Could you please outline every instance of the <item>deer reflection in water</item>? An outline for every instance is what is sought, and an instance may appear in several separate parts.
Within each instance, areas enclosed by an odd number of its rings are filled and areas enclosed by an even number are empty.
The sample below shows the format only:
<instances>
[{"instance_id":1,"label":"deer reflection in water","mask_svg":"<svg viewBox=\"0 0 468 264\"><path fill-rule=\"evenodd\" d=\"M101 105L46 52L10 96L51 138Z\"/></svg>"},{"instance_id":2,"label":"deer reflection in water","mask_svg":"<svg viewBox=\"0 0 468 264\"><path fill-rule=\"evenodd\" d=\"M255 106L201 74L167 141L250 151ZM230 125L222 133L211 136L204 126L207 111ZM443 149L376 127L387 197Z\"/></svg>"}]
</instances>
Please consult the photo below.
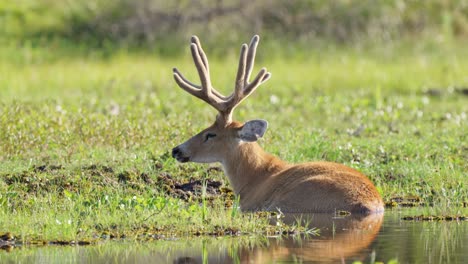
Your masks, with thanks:
<instances>
[{"instance_id":1,"label":"deer reflection in water","mask_svg":"<svg viewBox=\"0 0 468 264\"><path fill-rule=\"evenodd\" d=\"M222 253L218 252L219 256L198 254L180 256L172 263L267 263L296 261L300 263L303 262L311 263L316 262L324 263L329 262L341 262L343 263L358 260L364 261L372 252L372 244L379 232L383 222L383 214L357 215L351 215L340 217L328 214L312 214L308 215L292 214L287 214L281 221L287 224L295 224L300 218L304 225L308 223L310 227L316 227L320 229L320 236L314 236L302 237L295 236L271 237L266 241L259 245L241 247L239 250L227 250L228 252Z\"/></svg>"},{"instance_id":2,"label":"deer reflection in water","mask_svg":"<svg viewBox=\"0 0 468 264\"><path fill-rule=\"evenodd\" d=\"M240 253L240 258L242 263L269 263L273 261L285 261L294 259L299 261L316 262L335 262L340 260L344 262L347 258L352 257L353 260L362 260L366 258L372 250L370 247L380 230L383 220L384 214L356 215L351 215L343 217L338 217L328 214L301 215L287 214L283 222L288 223L293 223L299 219L304 219L301 221L310 221L310 225L320 229L320 236L313 236L306 238L299 239L292 237L288 237L281 239L269 239L270 245L267 247L258 247L251 250L246 249Z\"/></svg>"}]
</instances>

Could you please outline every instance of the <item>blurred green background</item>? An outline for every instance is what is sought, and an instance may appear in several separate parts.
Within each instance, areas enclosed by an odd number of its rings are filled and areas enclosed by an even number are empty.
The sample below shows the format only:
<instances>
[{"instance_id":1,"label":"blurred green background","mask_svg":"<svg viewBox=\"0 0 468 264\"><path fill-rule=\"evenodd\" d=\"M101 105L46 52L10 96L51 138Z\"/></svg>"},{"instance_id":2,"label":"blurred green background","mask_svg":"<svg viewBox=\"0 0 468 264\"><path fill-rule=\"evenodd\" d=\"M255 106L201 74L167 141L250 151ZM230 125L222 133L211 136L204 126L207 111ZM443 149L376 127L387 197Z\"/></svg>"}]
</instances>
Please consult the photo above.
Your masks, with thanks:
<instances>
[{"instance_id":1,"label":"blurred green background","mask_svg":"<svg viewBox=\"0 0 468 264\"><path fill-rule=\"evenodd\" d=\"M181 52L190 35L197 33L212 53L223 54L227 48L238 47L238 42L247 40L254 34L259 34L265 38L269 48L276 52L287 53L293 48L302 47L306 50L318 45L359 46L372 44L387 45L405 40L419 42L423 39L435 42L449 42L468 37L468 2L464 0L432 0L420 1L386 0L365 1L342 0L335 1L313 0L292 1L270 0L251 1L247 0L178 0L174 1L156 0L96 0L92 1L80 0L19 0L15 1L1 1L0 6L0 22L2 45L27 46L53 48L54 54L49 56L82 55L93 51L93 56L106 56L110 52L121 49L137 51L148 50L167 56L175 55Z\"/></svg>"}]
</instances>

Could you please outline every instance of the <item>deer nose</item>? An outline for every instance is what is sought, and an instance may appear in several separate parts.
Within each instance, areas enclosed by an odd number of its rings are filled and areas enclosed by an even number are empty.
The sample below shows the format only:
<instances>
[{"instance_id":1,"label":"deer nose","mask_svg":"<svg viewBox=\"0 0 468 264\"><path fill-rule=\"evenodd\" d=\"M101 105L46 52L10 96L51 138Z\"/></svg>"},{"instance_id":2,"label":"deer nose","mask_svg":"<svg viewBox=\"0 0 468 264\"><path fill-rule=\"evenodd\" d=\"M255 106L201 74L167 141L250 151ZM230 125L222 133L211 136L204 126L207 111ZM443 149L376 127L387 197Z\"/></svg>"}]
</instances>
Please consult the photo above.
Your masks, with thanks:
<instances>
[{"instance_id":1,"label":"deer nose","mask_svg":"<svg viewBox=\"0 0 468 264\"><path fill-rule=\"evenodd\" d=\"M176 157L180 152L180 151L179 147L176 147L172 149L172 157L175 158L176 158Z\"/></svg>"}]
</instances>

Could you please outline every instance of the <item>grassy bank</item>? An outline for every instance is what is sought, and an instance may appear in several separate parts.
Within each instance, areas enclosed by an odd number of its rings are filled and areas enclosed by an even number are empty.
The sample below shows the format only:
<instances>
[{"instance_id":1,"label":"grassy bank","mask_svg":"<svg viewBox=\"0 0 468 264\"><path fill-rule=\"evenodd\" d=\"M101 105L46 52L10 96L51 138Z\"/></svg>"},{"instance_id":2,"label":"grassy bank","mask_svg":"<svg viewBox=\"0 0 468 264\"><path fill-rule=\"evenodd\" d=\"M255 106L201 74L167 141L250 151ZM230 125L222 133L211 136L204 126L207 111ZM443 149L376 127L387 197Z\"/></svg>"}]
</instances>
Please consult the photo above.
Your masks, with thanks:
<instances>
[{"instance_id":1,"label":"grassy bank","mask_svg":"<svg viewBox=\"0 0 468 264\"><path fill-rule=\"evenodd\" d=\"M194 164L178 164L168 155L171 149L213 121L216 112L176 87L170 70L176 65L189 79L198 80L189 55L171 59L150 54L117 53L105 58L89 56L55 57L53 46L45 50L22 46L6 59L0 61L0 220L1 232L10 232L25 241L42 240L88 240L107 237L150 238L204 234L272 233L295 228L268 226L268 217L260 214L240 214L235 207L236 199L228 192L229 184L220 169ZM260 144L267 150L289 161L329 160L343 163L363 171L375 183L385 200L399 196L415 196L435 206L434 210L456 212L462 203L468 200L466 184L468 151L467 127L468 121L468 54L461 43L440 44L422 43L360 49L356 48L300 49L276 56L268 56L276 49L259 46L257 67L264 65L273 73L273 78L238 108L234 118L244 121L255 118L264 118L270 122L270 129ZM210 60L214 86L226 93L232 89L238 55L233 52L224 57ZM182 189L182 184L202 180L193 190ZM214 180L219 181L214 191L209 192L209 186Z\"/></svg>"}]
</instances>

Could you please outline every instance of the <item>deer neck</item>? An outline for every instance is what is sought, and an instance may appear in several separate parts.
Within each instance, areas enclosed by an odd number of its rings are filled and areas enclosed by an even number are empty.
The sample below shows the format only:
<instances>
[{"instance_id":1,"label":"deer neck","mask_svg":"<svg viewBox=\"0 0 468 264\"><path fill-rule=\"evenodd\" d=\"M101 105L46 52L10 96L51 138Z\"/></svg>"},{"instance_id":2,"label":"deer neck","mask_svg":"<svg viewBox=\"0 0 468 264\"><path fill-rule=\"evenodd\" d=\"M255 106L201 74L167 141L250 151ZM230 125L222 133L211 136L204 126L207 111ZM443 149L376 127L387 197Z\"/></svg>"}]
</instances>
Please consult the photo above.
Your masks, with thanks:
<instances>
[{"instance_id":1,"label":"deer neck","mask_svg":"<svg viewBox=\"0 0 468 264\"><path fill-rule=\"evenodd\" d=\"M262 183L268 178L283 170L287 165L287 163L272 155L266 152L255 142L249 143L243 142L235 151L235 153L228 153L228 157L222 163L225 172L230 181L235 193L242 196L244 195L248 195L249 190L255 190L255 186Z\"/></svg>"}]
</instances>

